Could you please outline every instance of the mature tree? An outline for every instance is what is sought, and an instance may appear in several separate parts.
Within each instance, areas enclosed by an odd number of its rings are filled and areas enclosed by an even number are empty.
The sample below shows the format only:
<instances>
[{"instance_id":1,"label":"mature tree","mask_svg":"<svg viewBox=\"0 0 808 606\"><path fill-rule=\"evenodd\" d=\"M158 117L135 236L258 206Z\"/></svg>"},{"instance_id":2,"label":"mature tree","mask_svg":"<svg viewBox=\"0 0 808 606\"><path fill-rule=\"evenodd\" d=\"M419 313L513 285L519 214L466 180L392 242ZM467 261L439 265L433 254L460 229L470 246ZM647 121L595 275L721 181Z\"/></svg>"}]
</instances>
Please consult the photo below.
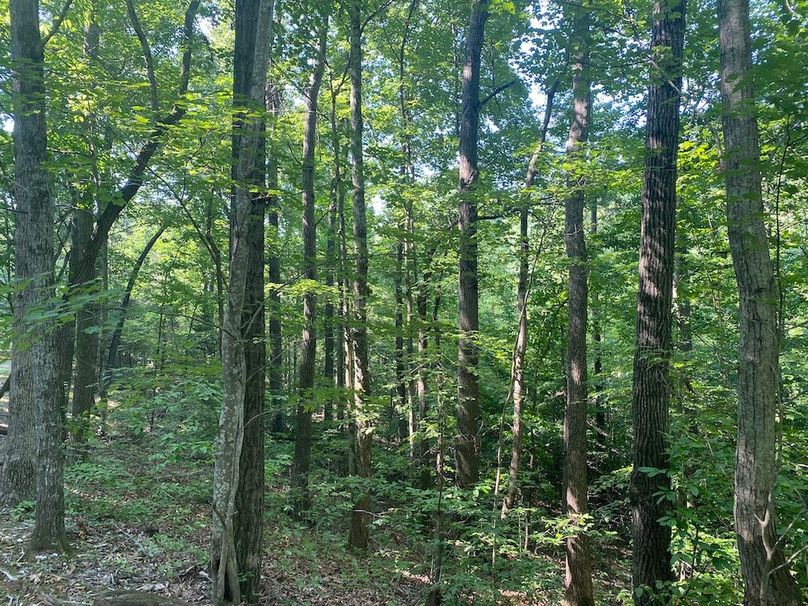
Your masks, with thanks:
<instances>
[{"instance_id":1,"label":"mature tree","mask_svg":"<svg viewBox=\"0 0 808 606\"><path fill-rule=\"evenodd\" d=\"M213 601L217 604L239 604L244 590L246 599L254 599L260 578L260 567L262 522L261 507L251 507L259 513L248 518L250 526L243 519L244 511L236 511L237 503L243 507L245 489L260 506L263 496L263 479L254 475L253 482L261 486L245 486L242 480L242 447L245 442L245 423L262 427L262 421L254 414L257 403L251 395L249 369L263 373L253 356L254 329L252 324L264 317L259 313L244 313L249 309L257 310L260 302L252 291L256 288L251 268L259 263L263 267L263 255L264 120L265 94L273 4L271 0L239 0L236 6L233 99L235 113L232 151L234 183L230 213L230 270L222 339L222 371L224 392L216 450L216 466L214 475L212 568L213 578ZM253 545L257 534L257 551L237 545L237 536ZM250 555L247 561L238 561L237 553ZM262 443L247 441L262 453ZM261 236L261 244L257 244L257 231Z\"/></svg>"},{"instance_id":2,"label":"mature tree","mask_svg":"<svg viewBox=\"0 0 808 606\"><path fill-rule=\"evenodd\" d=\"M467 34L462 79L460 132L459 209L460 244L459 249L459 324L460 334L458 348L458 388L457 419L458 433L455 453L456 459L456 482L459 487L469 487L478 480L480 452L480 411L478 377L479 346L478 341L479 320L478 313L477 191L479 178L478 151L480 111L480 68L485 24L488 18L489 0L472 0L469 24Z\"/></svg>"},{"instance_id":3,"label":"mature tree","mask_svg":"<svg viewBox=\"0 0 808 606\"><path fill-rule=\"evenodd\" d=\"M587 364L586 351L588 270L583 215L585 203L584 178L579 174L582 160L582 145L587 141L591 112L591 75L590 70L591 18L587 8L572 10L572 119L565 150L573 168L567 183L571 190L565 201L565 242L569 262L568 285L568 313L566 371L566 403L563 434L564 443L563 504L565 512L578 525L588 513L587 448ZM565 603L571 606L589 606L594 605L590 550L587 536L580 530L566 540L566 552Z\"/></svg>"},{"instance_id":4,"label":"mature tree","mask_svg":"<svg viewBox=\"0 0 808 606\"><path fill-rule=\"evenodd\" d=\"M633 467L630 490L633 522L633 549L632 580L635 604L658 604L656 593L657 583L672 580L670 545L671 527L659 521L668 511L670 502L658 494L670 489L667 434L670 397L669 365L672 345L672 303L675 248L677 153L679 141L679 103L682 78L682 62L685 0L671 3L660 1L654 3L651 48L653 61L649 88L646 126L644 183L643 187L636 339L632 409L634 438L633 449Z\"/></svg>"},{"instance_id":5,"label":"mature tree","mask_svg":"<svg viewBox=\"0 0 808 606\"><path fill-rule=\"evenodd\" d=\"M38 0L12 0L10 4L11 30L11 55L15 92L13 99L14 131L14 193L16 210L15 251L17 289L13 307L15 332L12 354L11 400L20 414L11 416L10 440L12 449L27 445L15 443L18 422L33 419L37 437L35 460L10 456L11 468L7 470L6 484L16 491L25 489L31 475L36 478L36 513L31 545L36 550L65 548L62 430L57 364L56 324L48 310L53 304L54 288L54 206L49 187L49 175L47 169L46 87L44 67L44 42L40 34ZM18 474L27 474L29 478L19 478Z\"/></svg>"},{"instance_id":6,"label":"mature tree","mask_svg":"<svg viewBox=\"0 0 808 606\"><path fill-rule=\"evenodd\" d=\"M315 155L318 109L318 98L324 72L328 21L328 13L321 16L322 20L315 63L308 86L303 93L306 99L306 113L302 149L303 163L302 172L303 226L303 263L302 274L305 279L311 281L304 297L303 311L304 321L300 367L298 378L299 400L296 413L295 450L291 479L295 512L299 514L308 507L308 476L310 465L312 438L313 390L315 381L316 345L316 313L317 299L313 282L317 280L317 236L315 210Z\"/></svg>"},{"instance_id":7,"label":"mature tree","mask_svg":"<svg viewBox=\"0 0 808 606\"><path fill-rule=\"evenodd\" d=\"M726 187L728 235L738 289L740 307L737 438L734 515L746 604L750 606L796 605L802 603L800 590L791 575L776 528L774 484L777 473L776 447L779 380L779 350L777 318L778 287L769 254L761 187L759 138L752 76L752 57L748 0L719 0L718 7L724 146L723 169Z\"/></svg>"}]
</instances>

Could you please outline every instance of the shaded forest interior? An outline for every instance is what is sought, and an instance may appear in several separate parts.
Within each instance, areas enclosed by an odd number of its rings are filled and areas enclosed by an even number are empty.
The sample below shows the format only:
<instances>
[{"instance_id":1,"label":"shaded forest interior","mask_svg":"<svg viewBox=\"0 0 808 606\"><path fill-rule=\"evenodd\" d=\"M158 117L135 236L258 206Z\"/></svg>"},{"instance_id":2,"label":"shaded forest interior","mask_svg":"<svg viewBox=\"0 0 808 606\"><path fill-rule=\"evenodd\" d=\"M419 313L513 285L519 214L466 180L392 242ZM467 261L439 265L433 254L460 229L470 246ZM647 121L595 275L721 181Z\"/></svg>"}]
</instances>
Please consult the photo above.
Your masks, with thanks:
<instances>
[{"instance_id":1,"label":"shaded forest interior","mask_svg":"<svg viewBox=\"0 0 808 606\"><path fill-rule=\"evenodd\" d=\"M799 606L808 598L808 70L808 0L462 0L0 0L0 600L12 606L150 606L264 604Z\"/></svg>"}]
</instances>

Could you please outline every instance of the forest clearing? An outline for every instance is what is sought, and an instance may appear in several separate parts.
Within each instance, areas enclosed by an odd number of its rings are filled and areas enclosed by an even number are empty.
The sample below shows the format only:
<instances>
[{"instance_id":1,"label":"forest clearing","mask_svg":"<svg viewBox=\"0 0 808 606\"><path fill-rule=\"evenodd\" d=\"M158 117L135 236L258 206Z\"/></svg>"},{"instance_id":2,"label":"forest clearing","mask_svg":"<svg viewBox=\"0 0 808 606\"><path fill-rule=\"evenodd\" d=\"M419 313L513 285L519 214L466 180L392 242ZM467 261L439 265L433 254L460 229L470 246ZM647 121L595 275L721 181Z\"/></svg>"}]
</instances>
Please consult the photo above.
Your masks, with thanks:
<instances>
[{"instance_id":1,"label":"forest clearing","mask_svg":"<svg viewBox=\"0 0 808 606\"><path fill-rule=\"evenodd\" d=\"M808 0L0 0L0 602L13 606L351 605L673 606L801 606L808 594Z\"/></svg>"}]
</instances>

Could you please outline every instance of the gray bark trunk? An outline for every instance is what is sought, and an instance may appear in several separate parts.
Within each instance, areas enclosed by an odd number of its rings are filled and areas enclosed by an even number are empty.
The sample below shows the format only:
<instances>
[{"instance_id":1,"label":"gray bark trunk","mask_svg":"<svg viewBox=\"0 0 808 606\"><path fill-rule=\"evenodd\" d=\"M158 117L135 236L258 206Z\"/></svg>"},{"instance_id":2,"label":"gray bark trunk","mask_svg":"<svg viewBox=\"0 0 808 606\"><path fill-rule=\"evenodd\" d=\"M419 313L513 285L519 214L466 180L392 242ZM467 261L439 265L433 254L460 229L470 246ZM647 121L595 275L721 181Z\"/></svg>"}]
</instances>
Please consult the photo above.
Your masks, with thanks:
<instances>
[{"instance_id":1,"label":"gray bark trunk","mask_svg":"<svg viewBox=\"0 0 808 606\"><path fill-rule=\"evenodd\" d=\"M726 187L728 231L740 302L738 397L738 417L734 517L747 606L797 605L802 603L799 588L791 575L776 528L774 484L777 473L776 449L779 354L777 322L777 286L769 254L767 233L763 218L765 213L762 201L758 128L754 104L755 97L751 75L752 61L748 0L719 0L718 7L725 156L723 160Z\"/></svg>"}]
</instances>

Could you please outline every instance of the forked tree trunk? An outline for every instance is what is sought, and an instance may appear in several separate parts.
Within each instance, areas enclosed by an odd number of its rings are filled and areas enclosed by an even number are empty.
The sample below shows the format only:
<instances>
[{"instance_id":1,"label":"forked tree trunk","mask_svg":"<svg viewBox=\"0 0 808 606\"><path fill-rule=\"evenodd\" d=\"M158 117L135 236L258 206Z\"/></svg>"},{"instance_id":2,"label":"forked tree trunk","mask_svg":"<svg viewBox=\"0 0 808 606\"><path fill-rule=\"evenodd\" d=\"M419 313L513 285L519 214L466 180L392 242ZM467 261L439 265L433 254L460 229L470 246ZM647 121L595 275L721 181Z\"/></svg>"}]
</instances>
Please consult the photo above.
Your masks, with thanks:
<instances>
[{"instance_id":1,"label":"forked tree trunk","mask_svg":"<svg viewBox=\"0 0 808 606\"><path fill-rule=\"evenodd\" d=\"M630 495L633 523L633 550L632 581L635 605L658 604L656 584L672 580L670 545L671 527L658 521L669 511L670 500L659 498L659 493L670 489L667 435L670 398L669 367L671 348L673 274L675 251L677 153L679 138L679 114L684 26L684 0L671 5L656 1L654 7L651 46L654 61L649 89L646 133L645 170L642 200L642 219L639 264L639 281L632 409L634 441ZM649 473L648 467L662 471Z\"/></svg>"},{"instance_id":2,"label":"forked tree trunk","mask_svg":"<svg viewBox=\"0 0 808 606\"><path fill-rule=\"evenodd\" d=\"M353 407L351 417L351 425L353 429L353 457L355 472L360 478L369 478L371 473L371 437L367 408L371 385L370 379L367 331L368 265L368 254L363 162L362 70L361 24L362 0L350 0L350 68L351 150L353 197L353 230L355 253L355 275L353 283L353 325L351 329L353 352ZM354 548L366 550L368 542L369 497L365 488L361 488L355 497L350 528L349 543Z\"/></svg>"},{"instance_id":3,"label":"forked tree trunk","mask_svg":"<svg viewBox=\"0 0 808 606\"><path fill-rule=\"evenodd\" d=\"M768 250L768 242L762 201L758 128L755 110L755 97L751 75L752 61L748 0L719 0L718 7L725 156L723 160L726 186L728 231L740 302L738 397L738 424L736 462L734 518L747 606L795 606L802 603L799 588L791 575L777 531L773 491L777 472L776 449L779 355L777 316L777 286Z\"/></svg>"},{"instance_id":4,"label":"forked tree trunk","mask_svg":"<svg viewBox=\"0 0 808 606\"><path fill-rule=\"evenodd\" d=\"M259 322L261 314L244 312L260 305L254 292L256 285L253 269L262 257L263 241L256 248L258 233L263 234L263 211L256 212L256 205L262 209L265 164L263 140L264 119L260 116L264 107L272 13L272 0L239 0L236 5L236 41L234 61L234 97L233 170L234 184L230 217L230 272L224 320L222 346L223 398L216 449L213 504L212 571L212 596L214 604L239 604L242 599L242 580L247 591L254 591L260 581L260 548L251 561L239 563L238 556L245 553L243 545L237 545L237 537L261 536L263 515L251 516L249 522L235 519L238 505L243 507L244 495L237 494L251 488L242 483L242 448L245 438L245 422L262 426L260 419L246 418L255 408L248 369L261 371L250 344L254 341L253 323ZM248 448L259 447L253 443L248 439ZM243 597L254 600L256 593ZM239 566L250 567L242 571ZM263 491L255 497L262 498Z\"/></svg>"},{"instance_id":5,"label":"forked tree trunk","mask_svg":"<svg viewBox=\"0 0 808 606\"><path fill-rule=\"evenodd\" d=\"M309 507L308 485L312 440L312 416L314 409L314 387L316 356L316 293L310 284L304 297L303 312L304 321L298 389L299 400L296 413L295 449L291 477L292 496L295 514L299 515ZM303 278L313 282L317 280L317 245L314 178L318 107L318 98L325 66L325 58L328 23L328 13L322 17L318 54L309 85L304 94L306 98L306 116L302 149L303 163L302 171L303 235Z\"/></svg>"},{"instance_id":6,"label":"forked tree trunk","mask_svg":"<svg viewBox=\"0 0 808 606\"><path fill-rule=\"evenodd\" d=\"M31 545L33 550L65 548L62 434L55 322L46 315L42 320L32 320L28 314L42 314L52 305L53 287L54 206L49 189L49 176L45 164L47 159L46 98L43 45L39 27L39 3L35 0L12 0L10 4L11 30L11 54L15 93L13 97L14 132L14 191L16 211L15 248L15 278L23 287L17 290L14 302L14 321L15 331L12 354L12 400L21 395L13 405L20 414L10 419L13 434L22 419L33 419L37 438L36 467L36 513ZM26 458L12 473L31 470L30 457ZM30 445L13 441L11 447ZM30 389L30 394L22 394L22 389ZM21 407L33 407L33 413Z\"/></svg>"},{"instance_id":7,"label":"forked tree trunk","mask_svg":"<svg viewBox=\"0 0 808 606\"><path fill-rule=\"evenodd\" d=\"M563 506L572 523L577 525L588 512L587 447L587 363L586 354L588 271L583 215L585 203L584 179L580 174L583 157L580 146L587 141L591 110L590 40L590 15L586 8L573 10L572 21L573 33L571 53L573 60L573 96L572 121L566 145L566 154L574 166L567 185L572 189L565 202L565 239L567 255L569 260L568 295L568 319L566 365L566 404L564 422ZM587 535L581 530L566 540L565 606L594 606L590 550Z\"/></svg>"},{"instance_id":8,"label":"forked tree trunk","mask_svg":"<svg viewBox=\"0 0 808 606\"><path fill-rule=\"evenodd\" d=\"M477 195L476 191L479 179L478 153L480 103L480 67L485 23L488 17L489 0L472 0L470 20L467 35L462 80L460 132L459 207L460 242L459 247L459 322L457 430L455 455L456 461L456 483L460 488L469 487L476 483L479 477L480 437L481 422L477 371L479 354L478 337L479 324L478 311Z\"/></svg>"}]
</instances>

